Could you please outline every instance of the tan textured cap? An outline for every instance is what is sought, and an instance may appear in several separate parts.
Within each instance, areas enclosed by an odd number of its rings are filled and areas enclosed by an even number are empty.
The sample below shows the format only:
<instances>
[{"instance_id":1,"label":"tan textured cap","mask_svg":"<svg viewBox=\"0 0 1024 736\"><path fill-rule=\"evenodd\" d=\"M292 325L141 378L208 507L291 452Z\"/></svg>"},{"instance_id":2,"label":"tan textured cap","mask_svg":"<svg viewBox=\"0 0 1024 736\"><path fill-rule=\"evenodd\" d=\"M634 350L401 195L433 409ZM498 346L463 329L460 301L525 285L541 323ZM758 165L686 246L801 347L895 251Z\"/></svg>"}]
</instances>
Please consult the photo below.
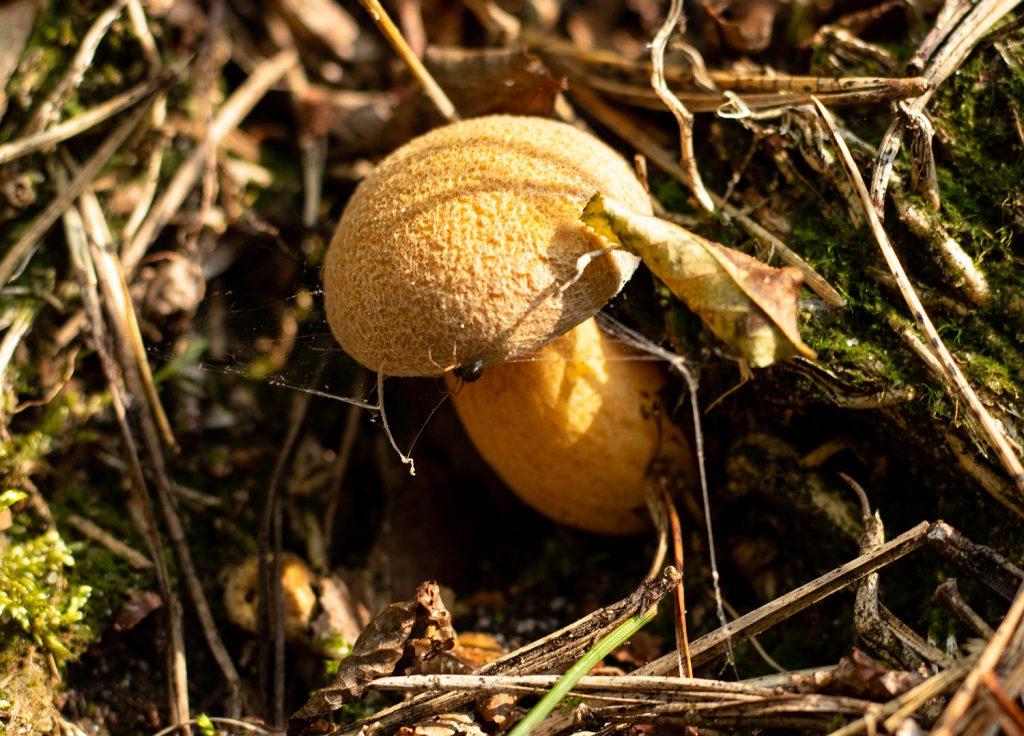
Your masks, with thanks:
<instances>
[{"instance_id":1,"label":"tan textured cap","mask_svg":"<svg viewBox=\"0 0 1024 736\"><path fill-rule=\"evenodd\" d=\"M565 124L541 118L492 116L472 119L433 130L391 153L358 188L346 208L327 254L323 277L327 317L334 334L345 350L366 367L393 375L438 375L455 366L481 360L490 365L533 350L593 315L620 289L637 265L636 257L620 252L599 258L587 268L582 278L560 295L556 290L575 272L577 257L603 246L578 220L587 200L598 190L640 212L651 212L648 197L624 159L595 137Z\"/></svg>"}]
</instances>

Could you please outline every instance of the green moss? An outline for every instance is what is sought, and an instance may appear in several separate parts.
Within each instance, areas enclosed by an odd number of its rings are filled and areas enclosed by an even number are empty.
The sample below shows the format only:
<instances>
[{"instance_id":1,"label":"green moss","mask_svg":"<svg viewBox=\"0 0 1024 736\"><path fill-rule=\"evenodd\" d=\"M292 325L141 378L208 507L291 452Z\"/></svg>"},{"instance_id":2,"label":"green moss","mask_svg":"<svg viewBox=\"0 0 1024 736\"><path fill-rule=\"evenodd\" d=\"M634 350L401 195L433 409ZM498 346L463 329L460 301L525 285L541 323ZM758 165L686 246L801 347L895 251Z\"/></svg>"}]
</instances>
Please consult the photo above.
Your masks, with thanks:
<instances>
[{"instance_id":1,"label":"green moss","mask_svg":"<svg viewBox=\"0 0 1024 736\"><path fill-rule=\"evenodd\" d=\"M34 641L59 657L68 657L72 652L64 643L82 619L82 610L91 592L90 586L69 584L64 571L76 563L71 549L54 528L36 536L16 523L0 540L0 624L16 625ZM13 490L0 494L0 510L5 510L26 496Z\"/></svg>"}]
</instances>

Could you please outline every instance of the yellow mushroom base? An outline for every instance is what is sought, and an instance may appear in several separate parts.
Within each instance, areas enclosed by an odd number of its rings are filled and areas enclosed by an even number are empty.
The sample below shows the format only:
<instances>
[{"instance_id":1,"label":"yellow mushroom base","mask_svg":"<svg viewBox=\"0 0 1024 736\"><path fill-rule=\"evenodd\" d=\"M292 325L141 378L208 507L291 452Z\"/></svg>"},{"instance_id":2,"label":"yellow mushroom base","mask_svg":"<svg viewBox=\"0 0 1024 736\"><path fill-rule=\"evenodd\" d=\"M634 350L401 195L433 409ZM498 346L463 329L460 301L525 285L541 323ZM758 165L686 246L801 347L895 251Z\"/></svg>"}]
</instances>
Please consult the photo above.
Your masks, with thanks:
<instances>
[{"instance_id":1,"label":"yellow mushroom base","mask_svg":"<svg viewBox=\"0 0 1024 736\"><path fill-rule=\"evenodd\" d=\"M527 503L553 520L595 533L624 535L645 531L652 526L644 499L650 465L656 457L689 482L693 480L693 458L688 442L668 419L656 396L667 380L657 364L640 360L626 347L604 336L592 318L535 353L513 362L487 367L479 381L467 384L449 376L448 383L457 413L478 451L509 487Z\"/></svg>"}]
</instances>

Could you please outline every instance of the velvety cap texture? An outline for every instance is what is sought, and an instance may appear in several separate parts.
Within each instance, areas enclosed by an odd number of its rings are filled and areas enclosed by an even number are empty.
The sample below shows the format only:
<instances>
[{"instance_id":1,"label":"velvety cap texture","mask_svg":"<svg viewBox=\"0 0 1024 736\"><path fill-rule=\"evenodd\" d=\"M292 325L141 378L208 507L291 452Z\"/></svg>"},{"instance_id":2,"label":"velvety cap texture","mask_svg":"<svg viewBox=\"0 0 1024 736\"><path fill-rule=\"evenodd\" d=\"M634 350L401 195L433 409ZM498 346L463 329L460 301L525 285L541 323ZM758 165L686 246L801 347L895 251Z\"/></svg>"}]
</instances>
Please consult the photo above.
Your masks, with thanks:
<instances>
[{"instance_id":1,"label":"velvety cap texture","mask_svg":"<svg viewBox=\"0 0 1024 736\"><path fill-rule=\"evenodd\" d=\"M587 201L598 190L637 211L650 213L649 198L624 159L598 139L571 126L542 118L488 115L433 130L393 152L361 183L346 207L326 257L323 276L326 312L332 331L345 350L366 367L392 375L439 375L451 368L481 360L490 365L532 351L596 313L620 289L637 265L636 257L619 251L599 258L588 266L582 278L560 294L558 288L574 274L578 257L603 246L578 219Z\"/></svg>"}]
</instances>

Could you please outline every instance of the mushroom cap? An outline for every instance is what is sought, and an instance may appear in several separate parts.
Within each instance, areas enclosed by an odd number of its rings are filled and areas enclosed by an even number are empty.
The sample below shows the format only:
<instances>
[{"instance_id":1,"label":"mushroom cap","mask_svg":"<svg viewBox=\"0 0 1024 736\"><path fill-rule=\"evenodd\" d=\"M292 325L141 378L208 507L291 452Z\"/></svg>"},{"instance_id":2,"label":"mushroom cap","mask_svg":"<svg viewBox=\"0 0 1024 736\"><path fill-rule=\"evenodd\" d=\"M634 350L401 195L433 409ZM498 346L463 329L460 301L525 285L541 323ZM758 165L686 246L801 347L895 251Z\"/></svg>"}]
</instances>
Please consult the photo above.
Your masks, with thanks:
<instances>
[{"instance_id":1,"label":"mushroom cap","mask_svg":"<svg viewBox=\"0 0 1024 736\"><path fill-rule=\"evenodd\" d=\"M281 558L281 579L285 632L289 639L299 638L306 632L317 604L317 596L313 587L315 580L313 573L302 559L286 551ZM243 629L255 633L258 627L259 595L259 557L252 556L227 571L224 589L224 603L229 619Z\"/></svg>"},{"instance_id":2,"label":"mushroom cap","mask_svg":"<svg viewBox=\"0 0 1024 736\"><path fill-rule=\"evenodd\" d=\"M559 287L575 273L578 257L605 246L579 219L587 200L598 190L638 211L650 213L649 197L624 159L597 138L566 124L542 118L497 115L466 120L433 130L391 153L358 187L346 207L327 254L323 274L327 321L344 350L366 367L392 375L431 376L480 359L489 366L536 349L596 313L621 287L639 263L633 255L617 251L593 260L580 279L560 293Z\"/></svg>"},{"instance_id":3,"label":"mushroom cap","mask_svg":"<svg viewBox=\"0 0 1024 736\"><path fill-rule=\"evenodd\" d=\"M696 477L688 441L667 418L656 394L666 386L666 377L655 363L644 361L622 344L604 336L592 318L525 359L489 367L478 381L461 385L449 375L448 382L454 406L469 436L483 458L521 499L553 520L592 532L607 534L629 534L646 530L651 525L645 499L651 461L658 457L689 488Z\"/></svg>"}]
</instances>

